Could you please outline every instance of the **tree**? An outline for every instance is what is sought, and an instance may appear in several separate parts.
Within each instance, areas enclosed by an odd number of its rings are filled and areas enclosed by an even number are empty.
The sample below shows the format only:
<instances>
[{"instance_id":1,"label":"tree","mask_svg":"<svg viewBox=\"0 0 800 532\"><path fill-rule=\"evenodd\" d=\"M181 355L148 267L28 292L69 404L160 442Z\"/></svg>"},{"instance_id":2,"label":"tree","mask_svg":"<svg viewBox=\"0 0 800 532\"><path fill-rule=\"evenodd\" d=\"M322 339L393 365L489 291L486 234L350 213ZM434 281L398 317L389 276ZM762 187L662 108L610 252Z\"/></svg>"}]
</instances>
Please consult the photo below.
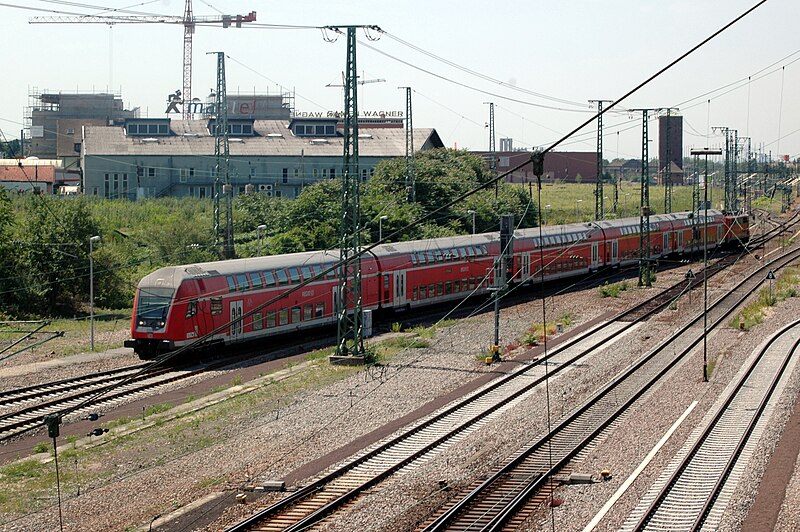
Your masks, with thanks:
<instances>
[{"instance_id":1,"label":"tree","mask_svg":"<svg viewBox=\"0 0 800 532\"><path fill-rule=\"evenodd\" d=\"M80 304L88 300L89 238L99 233L99 226L92 217L83 198L75 198L67 201L45 196L31 196L26 198L25 217L18 226L16 236L19 243L18 256L19 269L17 278L27 299L27 307L42 316L61 315L76 311ZM108 269L100 267L96 273L98 277L108 274Z\"/></svg>"}]
</instances>

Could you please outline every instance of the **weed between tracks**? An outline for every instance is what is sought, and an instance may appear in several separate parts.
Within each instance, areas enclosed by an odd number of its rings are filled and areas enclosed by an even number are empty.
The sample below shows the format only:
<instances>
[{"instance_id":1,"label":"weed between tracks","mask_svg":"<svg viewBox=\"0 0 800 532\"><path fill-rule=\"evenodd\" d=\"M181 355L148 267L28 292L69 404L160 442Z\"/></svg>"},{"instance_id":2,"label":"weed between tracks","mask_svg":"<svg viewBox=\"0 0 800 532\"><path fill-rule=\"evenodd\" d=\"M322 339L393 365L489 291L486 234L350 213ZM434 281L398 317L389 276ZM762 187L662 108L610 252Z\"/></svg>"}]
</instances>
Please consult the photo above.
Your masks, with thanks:
<instances>
[{"instance_id":1,"label":"weed between tracks","mask_svg":"<svg viewBox=\"0 0 800 532\"><path fill-rule=\"evenodd\" d=\"M761 289L755 299L733 318L729 322L729 327L747 330L763 322L769 308L775 306L780 302L792 297L797 297L800 283L800 267L791 267L784 270L772 284Z\"/></svg>"}]
</instances>

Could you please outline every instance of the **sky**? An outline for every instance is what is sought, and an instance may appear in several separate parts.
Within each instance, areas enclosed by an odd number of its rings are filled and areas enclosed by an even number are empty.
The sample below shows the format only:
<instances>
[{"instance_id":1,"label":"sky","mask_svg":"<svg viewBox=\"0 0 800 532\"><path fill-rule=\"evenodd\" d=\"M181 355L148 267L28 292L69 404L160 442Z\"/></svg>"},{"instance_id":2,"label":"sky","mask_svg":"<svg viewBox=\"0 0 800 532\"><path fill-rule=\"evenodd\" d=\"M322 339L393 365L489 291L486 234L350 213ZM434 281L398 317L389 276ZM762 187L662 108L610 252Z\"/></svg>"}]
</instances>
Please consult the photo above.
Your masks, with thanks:
<instances>
[{"instance_id":1,"label":"sky","mask_svg":"<svg viewBox=\"0 0 800 532\"><path fill-rule=\"evenodd\" d=\"M358 32L357 68L363 81L358 93L359 111L404 111L406 86L412 86L413 126L435 128L446 146L477 150L489 149L489 102L494 102L496 139L512 137L515 148L547 147L593 116L589 100L616 100L753 6L759 0L530 0L525 2L338 0L193 0L195 17L258 12L256 25L224 29L220 25L196 27L193 49L193 96L204 98L215 85L216 57L207 53L225 51L228 93L294 92L296 111L342 110L343 89L325 85L340 84L346 63L346 37L319 30L319 26L378 25L383 32ZM642 113L633 109L677 107L684 118L684 147L717 147L725 141L714 127L728 127L751 139L751 147L778 155L800 156L800 41L797 37L800 6L798 0L767 0L764 4L604 115L604 158L640 158L642 151ZM0 2L0 26L5 47L0 105L0 128L7 137L18 137L30 90L120 92L127 108L139 107L143 116L164 117L168 95L182 86L183 26L167 24L28 24L31 17L48 15L47 10L96 15L100 7L179 16L183 15L183 0L11 0ZM555 149L585 151L596 150L596 125L594 121ZM657 156L657 124L650 123L650 157Z\"/></svg>"}]
</instances>

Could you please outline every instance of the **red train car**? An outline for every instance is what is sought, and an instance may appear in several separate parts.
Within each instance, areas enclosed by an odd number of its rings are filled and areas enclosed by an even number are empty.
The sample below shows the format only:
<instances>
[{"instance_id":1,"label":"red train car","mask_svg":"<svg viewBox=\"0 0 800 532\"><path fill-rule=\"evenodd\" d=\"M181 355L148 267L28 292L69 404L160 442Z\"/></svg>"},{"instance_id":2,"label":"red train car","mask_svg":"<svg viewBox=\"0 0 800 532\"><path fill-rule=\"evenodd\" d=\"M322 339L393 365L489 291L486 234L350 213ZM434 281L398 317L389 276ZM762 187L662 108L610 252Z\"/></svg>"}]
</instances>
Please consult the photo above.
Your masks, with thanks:
<instances>
[{"instance_id":1,"label":"red train car","mask_svg":"<svg viewBox=\"0 0 800 532\"><path fill-rule=\"evenodd\" d=\"M338 251L319 251L167 267L157 270L140 280L136 294L130 340L124 343L144 359L184 346L209 335L207 343L232 344L336 322L338 285L335 270L315 278L338 262ZM364 309L410 309L486 293L494 284L500 250L499 232L384 244L362 255L362 299ZM545 281L584 274L602 267L635 264L639 259L640 218L623 219L525 229L514 232L512 283L538 282L543 274ZM652 258L702 249L706 221L702 212L650 216L650 246ZM747 241L748 220L708 210L708 247ZM309 278L311 283L269 305L264 304ZM243 320L237 319L253 311L252 315Z\"/></svg>"}]
</instances>

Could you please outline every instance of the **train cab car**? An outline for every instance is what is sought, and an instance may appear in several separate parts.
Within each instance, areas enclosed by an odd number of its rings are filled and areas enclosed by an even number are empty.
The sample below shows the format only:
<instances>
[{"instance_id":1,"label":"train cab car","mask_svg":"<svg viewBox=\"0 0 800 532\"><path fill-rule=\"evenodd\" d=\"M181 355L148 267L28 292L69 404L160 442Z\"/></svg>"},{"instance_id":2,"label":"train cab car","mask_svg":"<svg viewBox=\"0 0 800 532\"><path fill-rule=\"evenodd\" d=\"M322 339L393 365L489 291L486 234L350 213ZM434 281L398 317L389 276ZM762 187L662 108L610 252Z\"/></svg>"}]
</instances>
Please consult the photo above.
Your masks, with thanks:
<instances>
[{"instance_id":1,"label":"train cab car","mask_svg":"<svg viewBox=\"0 0 800 532\"><path fill-rule=\"evenodd\" d=\"M725 235L724 240L726 245L732 247L741 247L746 245L749 240L749 215L745 214L727 215L724 217Z\"/></svg>"},{"instance_id":2,"label":"train cab car","mask_svg":"<svg viewBox=\"0 0 800 532\"><path fill-rule=\"evenodd\" d=\"M284 298L277 297L295 286L331 268L338 260L338 252L310 252L167 267L149 274L140 281L135 298L131 338L124 343L144 359L152 358L161 353L183 347L206 335L205 344L227 344L257 339L274 334L334 323L336 319L338 275L335 269ZM372 256L363 256L362 261L362 297L365 309L376 308L378 303L378 264Z\"/></svg>"}]
</instances>

